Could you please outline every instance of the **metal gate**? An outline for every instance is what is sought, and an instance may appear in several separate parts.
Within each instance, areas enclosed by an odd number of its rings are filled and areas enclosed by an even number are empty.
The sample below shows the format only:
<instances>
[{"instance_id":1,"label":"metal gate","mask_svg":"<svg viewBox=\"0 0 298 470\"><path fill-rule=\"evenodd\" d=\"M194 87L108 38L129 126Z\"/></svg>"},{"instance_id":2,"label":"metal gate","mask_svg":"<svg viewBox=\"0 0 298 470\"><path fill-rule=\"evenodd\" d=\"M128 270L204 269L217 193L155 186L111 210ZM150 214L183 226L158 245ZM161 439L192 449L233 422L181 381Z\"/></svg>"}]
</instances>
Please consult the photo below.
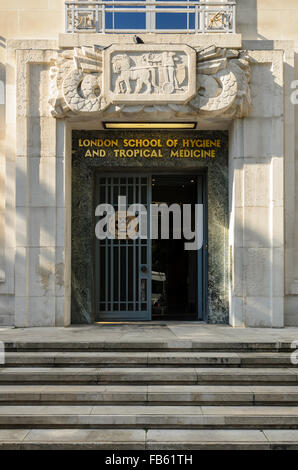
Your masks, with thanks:
<instances>
[{"instance_id":1,"label":"metal gate","mask_svg":"<svg viewBox=\"0 0 298 470\"><path fill-rule=\"evenodd\" d=\"M128 237L121 238L119 232L119 220L123 213L122 208L118 206L119 196L125 196L127 205L136 204L141 204L145 207L148 215L151 201L151 176L137 175L131 175L126 176L113 174L103 176L95 174L95 206L105 203L114 207L116 224L118 220L118 233L116 229L115 238L108 238L101 240L95 238L95 297L95 321L147 320L151 320L151 262L150 223L149 216L147 216L147 237L132 239ZM124 214L126 226L128 216Z\"/></svg>"}]
</instances>

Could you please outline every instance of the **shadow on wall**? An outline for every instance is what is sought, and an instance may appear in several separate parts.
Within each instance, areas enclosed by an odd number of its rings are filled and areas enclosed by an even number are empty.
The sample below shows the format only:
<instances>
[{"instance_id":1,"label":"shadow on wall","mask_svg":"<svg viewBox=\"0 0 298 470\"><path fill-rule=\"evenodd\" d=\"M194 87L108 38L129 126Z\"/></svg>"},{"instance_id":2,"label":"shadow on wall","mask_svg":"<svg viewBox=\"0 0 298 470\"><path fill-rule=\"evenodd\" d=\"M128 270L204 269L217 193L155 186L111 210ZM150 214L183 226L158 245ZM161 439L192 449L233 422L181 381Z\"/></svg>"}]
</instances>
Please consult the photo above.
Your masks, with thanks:
<instances>
[{"instance_id":1,"label":"shadow on wall","mask_svg":"<svg viewBox=\"0 0 298 470\"><path fill-rule=\"evenodd\" d=\"M242 34L242 40L266 39L259 36L258 33L257 22L258 18L257 11L257 0L236 0L236 31L238 34Z\"/></svg>"},{"instance_id":2,"label":"shadow on wall","mask_svg":"<svg viewBox=\"0 0 298 470\"><path fill-rule=\"evenodd\" d=\"M286 137L289 146L294 140L295 150L293 158L285 160L285 181L287 181L285 188L285 202L286 210L285 214L286 236L285 240L286 250L286 257L285 257L287 269L286 274L286 294L288 295L289 309L286 313L287 317L288 325L297 325L297 292L295 288L298 278L298 220L297 216L298 200L298 188L297 184L298 168L298 134L297 130L298 116L298 104L294 105L294 137L293 132L290 128ZM290 66L285 65L285 77L287 73L292 77L298 82L298 52L294 51L294 78ZM298 88L295 85L295 90Z\"/></svg>"},{"instance_id":3,"label":"shadow on wall","mask_svg":"<svg viewBox=\"0 0 298 470\"><path fill-rule=\"evenodd\" d=\"M0 140L3 140L5 137L5 100L6 78L6 73L5 60L3 56L3 52L6 53L0 49ZM6 39L2 36L0 34L0 48L7 49L6 48ZM1 60L2 58L3 57L3 60Z\"/></svg>"},{"instance_id":4,"label":"shadow on wall","mask_svg":"<svg viewBox=\"0 0 298 470\"><path fill-rule=\"evenodd\" d=\"M0 55L0 106L5 105L5 93L6 75L5 60L3 57L3 62L1 59L3 56ZM0 34L0 52L1 50L2 49L6 49L6 39L2 36ZM5 123L4 116L1 112L0 121L0 126L1 130L5 127Z\"/></svg>"},{"instance_id":5,"label":"shadow on wall","mask_svg":"<svg viewBox=\"0 0 298 470\"><path fill-rule=\"evenodd\" d=\"M0 47L5 49L6 47L6 38L4 38L4 37L0 35Z\"/></svg>"},{"instance_id":6,"label":"shadow on wall","mask_svg":"<svg viewBox=\"0 0 298 470\"><path fill-rule=\"evenodd\" d=\"M37 64L31 67L29 90L30 102L28 109L28 140L23 145L22 151L16 156L16 239L17 249L15 265L16 287L16 321L18 326L63 326L64 320L64 236L63 179L62 172L63 164L50 145L49 136L47 130L51 123L56 127L56 122L52 122L47 109L47 90L45 86L47 82L48 69L46 64ZM27 306L25 299L29 296Z\"/></svg>"},{"instance_id":7,"label":"shadow on wall","mask_svg":"<svg viewBox=\"0 0 298 470\"><path fill-rule=\"evenodd\" d=\"M232 278L232 289L234 297L239 300L239 312L242 307L242 298L244 299L242 320L246 322L246 326L267 327L275 320L282 309L283 297L285 293L283 274L288 264L284 265L283 216L284 212L283 185L279 187L278 174L283 169L284 153L282 141L276 138L276 132L283 132L283 112L282 105L285 92L273 75L271 62L258 66L251 62L251 84L252 106L250 114L244 121L244 129L239 122L239 130L235 129L236 134L230 133L230 212L234 206L235 221L234 255L234 270ZM237 136L242 133L242 153L238 155ZM293 72L292 67L284 67L285 75L290 77ZM274 187L272 187L273 168L275 177ZM233 187L238 188L233 194ZM290 99L288 94L285 99Z\"/></svg>"},{"instance_id":8,"label":"shadow on wall","mask_svg":"<svg viewBox=\"0 0 298 470\"><path fill-rule=\"evenodd\" d=\"M5 165L3 164L4 156L1 151L0 156L0 199L1 203L0 216L0 286L5 282L5 270L6 272L4 251L5 243L5 214L2 201L4 201L5 197ZM5 116L6 112L5 105L5 96L6 72L4 64L1 61L1 55L0 57L0 142L4 144L5 138ZM0 47L5 48L5 39L0 35Z\"/></svg>"}]
</instances>

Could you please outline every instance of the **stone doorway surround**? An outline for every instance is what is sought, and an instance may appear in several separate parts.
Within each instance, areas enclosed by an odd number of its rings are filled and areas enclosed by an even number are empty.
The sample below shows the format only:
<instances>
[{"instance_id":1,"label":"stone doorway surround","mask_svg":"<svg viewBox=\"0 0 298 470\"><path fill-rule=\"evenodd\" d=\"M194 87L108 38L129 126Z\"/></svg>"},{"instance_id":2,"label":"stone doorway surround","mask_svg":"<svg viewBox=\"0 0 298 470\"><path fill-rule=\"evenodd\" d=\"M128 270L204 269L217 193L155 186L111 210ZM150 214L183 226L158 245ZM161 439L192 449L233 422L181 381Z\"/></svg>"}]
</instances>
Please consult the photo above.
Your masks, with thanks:
<instances>
[{"instance_id":1,"label":"stone doorway surround","mask_svg":"<svg viewBox=\"0 0 298 470\"><path fill-rule=\"evenodd\" d=\"M58 49L63 43L62 37L61 42L41 40L8 41L6 102L7 134L6 161L2 176L6 181L5 204L5 233L2 227L4 269L0 292L2 309L12 314L6 320L19 327L46 326L70 326L71 230L71 134L73 129L101 129L104 115L94 113L91 119L87 108L81 113L70 110L60 101L55 108L53 98L59 98L53 84L54 65L59 67ZM230 134L229 162L230 224L229 235L231 279L230 284L230 322L231 326L283 327L285 295L294 281L293 264L294 223L285 208L284 185L284 171L288 175L289 207L293 184L294 146L293 117L290 105L285 98L285 82L290 83L293 58L288 45L280 43L276 50L247 50L238 57L243 61L243 74L239 78L237 95L229 109L209 109L208 99L203 99L190 110L188 103L174 103L173 109L149 113L142 107L133 113L137 120L188 120L197 119L200 129L228 129ZM121 120L126 114L117 102L109 116L110 120ZM232 51L227 50L224 57L227 61L235 59L235 49L242 47L238 40ZM198 65L194 61L188 72L200 73ZM285 249L284 220L287 225L288 241ZM101 113L106 104L102 98L97 111ZM52 108L57 119L52 116L48 101L50 95ZM284 282L285 274L285 259L287 268L286 287ZM152 39L158 44L158 34ZM199 110L206 105L205 113ZM250 68L250 86L248 77Z\"/></svg>"}]
</instances>

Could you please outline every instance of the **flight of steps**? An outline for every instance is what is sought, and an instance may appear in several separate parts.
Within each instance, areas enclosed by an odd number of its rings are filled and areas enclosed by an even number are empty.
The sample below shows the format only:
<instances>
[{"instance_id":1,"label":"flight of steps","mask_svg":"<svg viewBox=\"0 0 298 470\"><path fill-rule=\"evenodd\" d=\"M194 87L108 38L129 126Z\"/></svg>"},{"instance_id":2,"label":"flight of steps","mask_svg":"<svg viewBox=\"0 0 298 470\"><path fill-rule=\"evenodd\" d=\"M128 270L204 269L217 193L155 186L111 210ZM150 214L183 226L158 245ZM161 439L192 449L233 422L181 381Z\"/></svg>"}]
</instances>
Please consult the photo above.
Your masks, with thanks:
<instances>
[{"instance_id":1,"label":"flight of steps","mask_svg":"<svg viewBox=\"0 0 298 470\"><path fill-rule=\"evenodd\" d=\"M0 367L0 449L85 449L134 450L251 449L298 449L298 367L292 364L290 358L292 351L288 343L202 343L185 341L140 342L70 343L6 343L6 363Z\"/></svg>"}]
</instances>

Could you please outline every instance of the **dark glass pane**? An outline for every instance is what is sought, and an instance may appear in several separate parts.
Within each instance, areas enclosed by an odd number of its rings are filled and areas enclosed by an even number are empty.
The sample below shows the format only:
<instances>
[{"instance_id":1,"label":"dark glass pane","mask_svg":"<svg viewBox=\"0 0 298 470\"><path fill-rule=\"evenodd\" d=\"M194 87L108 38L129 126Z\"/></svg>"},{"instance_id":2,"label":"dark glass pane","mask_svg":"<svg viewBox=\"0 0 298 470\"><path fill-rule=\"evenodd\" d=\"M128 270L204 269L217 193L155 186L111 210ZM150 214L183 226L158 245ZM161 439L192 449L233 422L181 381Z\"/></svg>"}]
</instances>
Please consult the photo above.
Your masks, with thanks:
<instances>
[{"instance_id":1,"label":"dark glass pane","mask_svg":"<svg viewBox=\"0 0 298 470\"><path fill-rule=\"evenodd\" d=\"M105 303L101 303L100 302L99 307L100 312L104 312L105 310Z\"/></svg>"},{"instance_id":2,"label":"dark glass pane","mask_svg":"<svg viewBox=\"0 0 298 470\"><path fill-rule=\"evenodd\" d=\"M141 263L145 265L146 263L147 265L147 248L146 246L142 246L141 250L142 256Z\"/></svg>"},{"instance_id":3,"label":"dark glass pane","mask_svg":"<svg viewBox=\"0 0 298 470\"><path fill-rule=\"evenodd\" d=\"M131 204L134 203L133 198L133 188L132 186L128 186L128 200L127 202L129 206Z\"/></svg>"},{"instance_id":4,"label":"dark glass pane","mask_svg":"<svg viewBox=\"0 0 298 470\"><path fill-rule=\"evenodd\" d=\"M113 255L114 261L114 301L118 301L119 299L118 293L119 281L118 262L118 247L114 247L113 249L114 253L114 257Z\"/></svg>"},{"instance_id":5,"label":"dark glass pane","mask_svg":"<svg viewBox=\"0 0 298 470\"><path fill-rule=\"evenodd\" d=\"M141 203L145 205L146 205L147 201L147 188L146 186L142 186L141 191Z\"/></svg>"},{"instance_id":6,"label":"dark glass pane","mask_svg":"<svg viewBox=\"0 0 298 470\"><path fill-rule=\"evenodd\" d=\"M99 279L100 277L100 287L99 285L100 293L100 299L101 301L105 301L105 280L106 282L105 275L105 251L104 247L101 247L100 250L100 261L99 259L100 274Z\"/></svg>"},{"instance_id":7,"label":"dark glass pane","mask_svg":"<svg viewBox=\"0 0 298 470\"><path fill-rule=\"evenodd\" d=\"M138 5L134 6L122 5L124 6L114 6L114 11L106 12L105 20L106 24L106 29L122 29L126 30L133 29L146 29L146 13L131 11L133 12L118 12L117 14L117 9L123 8L129 10L140 9L143 7ZM109 7L107 4L107 10ZM136 0L137 1L143 1L141 0ZM130 0L133 2L134 0Z\"/></svg>"},{"instance_id":8,"label":"dark glass pane","mask_svg":"<svg viewBox=\"0 0 298 470\"><path fill-rule=\"evenodd\" d=\"M126 299L126 248L124 247L122 247L120 251L120 273L121 271L120 280L120 297L122 301L125 301Z\"/></svg>"},{"instance_id":9,"label":"dark glass pane","mask_svg":"<svg viewBox=\"0 0 298 470\"><path fill-rule=\"evenodd\" d=\"M100 203L104 203L106 202L105 199L105 187L106 186L102 185L100 187Z\"/></svg>"},{"instance_id":10,"label":"dark glass pane","mask_svg":"<svg viewBox=\"0 0 298 470\"><path fill-rule=\"evenodd\" d=\"M194 28L195 20L195 16L193 12L192 14L190 9L190 13L183 12L181 13L174 13L170 12L156 13L156 29L185 29ZM158 7L158 0L157 1L157 11L160 7L162 10L169 8L180 9L178 8L185 9L185 5L180 7L176 5L167 7L168 6L162 6ZM161 0L164 1L172 1L170 0ZM186 1L182 0L180 1Z\"/></svg>"},{"instance_id":11,"label":"dark glass pane","mask_svg":"<svg viewBox=\"0 0 298 470\"><path fill-rule=\"evenodd\" d=\"M133 301L133 248L131 245L128 250L128 301Z\"/></svg>"}]
</instances>

